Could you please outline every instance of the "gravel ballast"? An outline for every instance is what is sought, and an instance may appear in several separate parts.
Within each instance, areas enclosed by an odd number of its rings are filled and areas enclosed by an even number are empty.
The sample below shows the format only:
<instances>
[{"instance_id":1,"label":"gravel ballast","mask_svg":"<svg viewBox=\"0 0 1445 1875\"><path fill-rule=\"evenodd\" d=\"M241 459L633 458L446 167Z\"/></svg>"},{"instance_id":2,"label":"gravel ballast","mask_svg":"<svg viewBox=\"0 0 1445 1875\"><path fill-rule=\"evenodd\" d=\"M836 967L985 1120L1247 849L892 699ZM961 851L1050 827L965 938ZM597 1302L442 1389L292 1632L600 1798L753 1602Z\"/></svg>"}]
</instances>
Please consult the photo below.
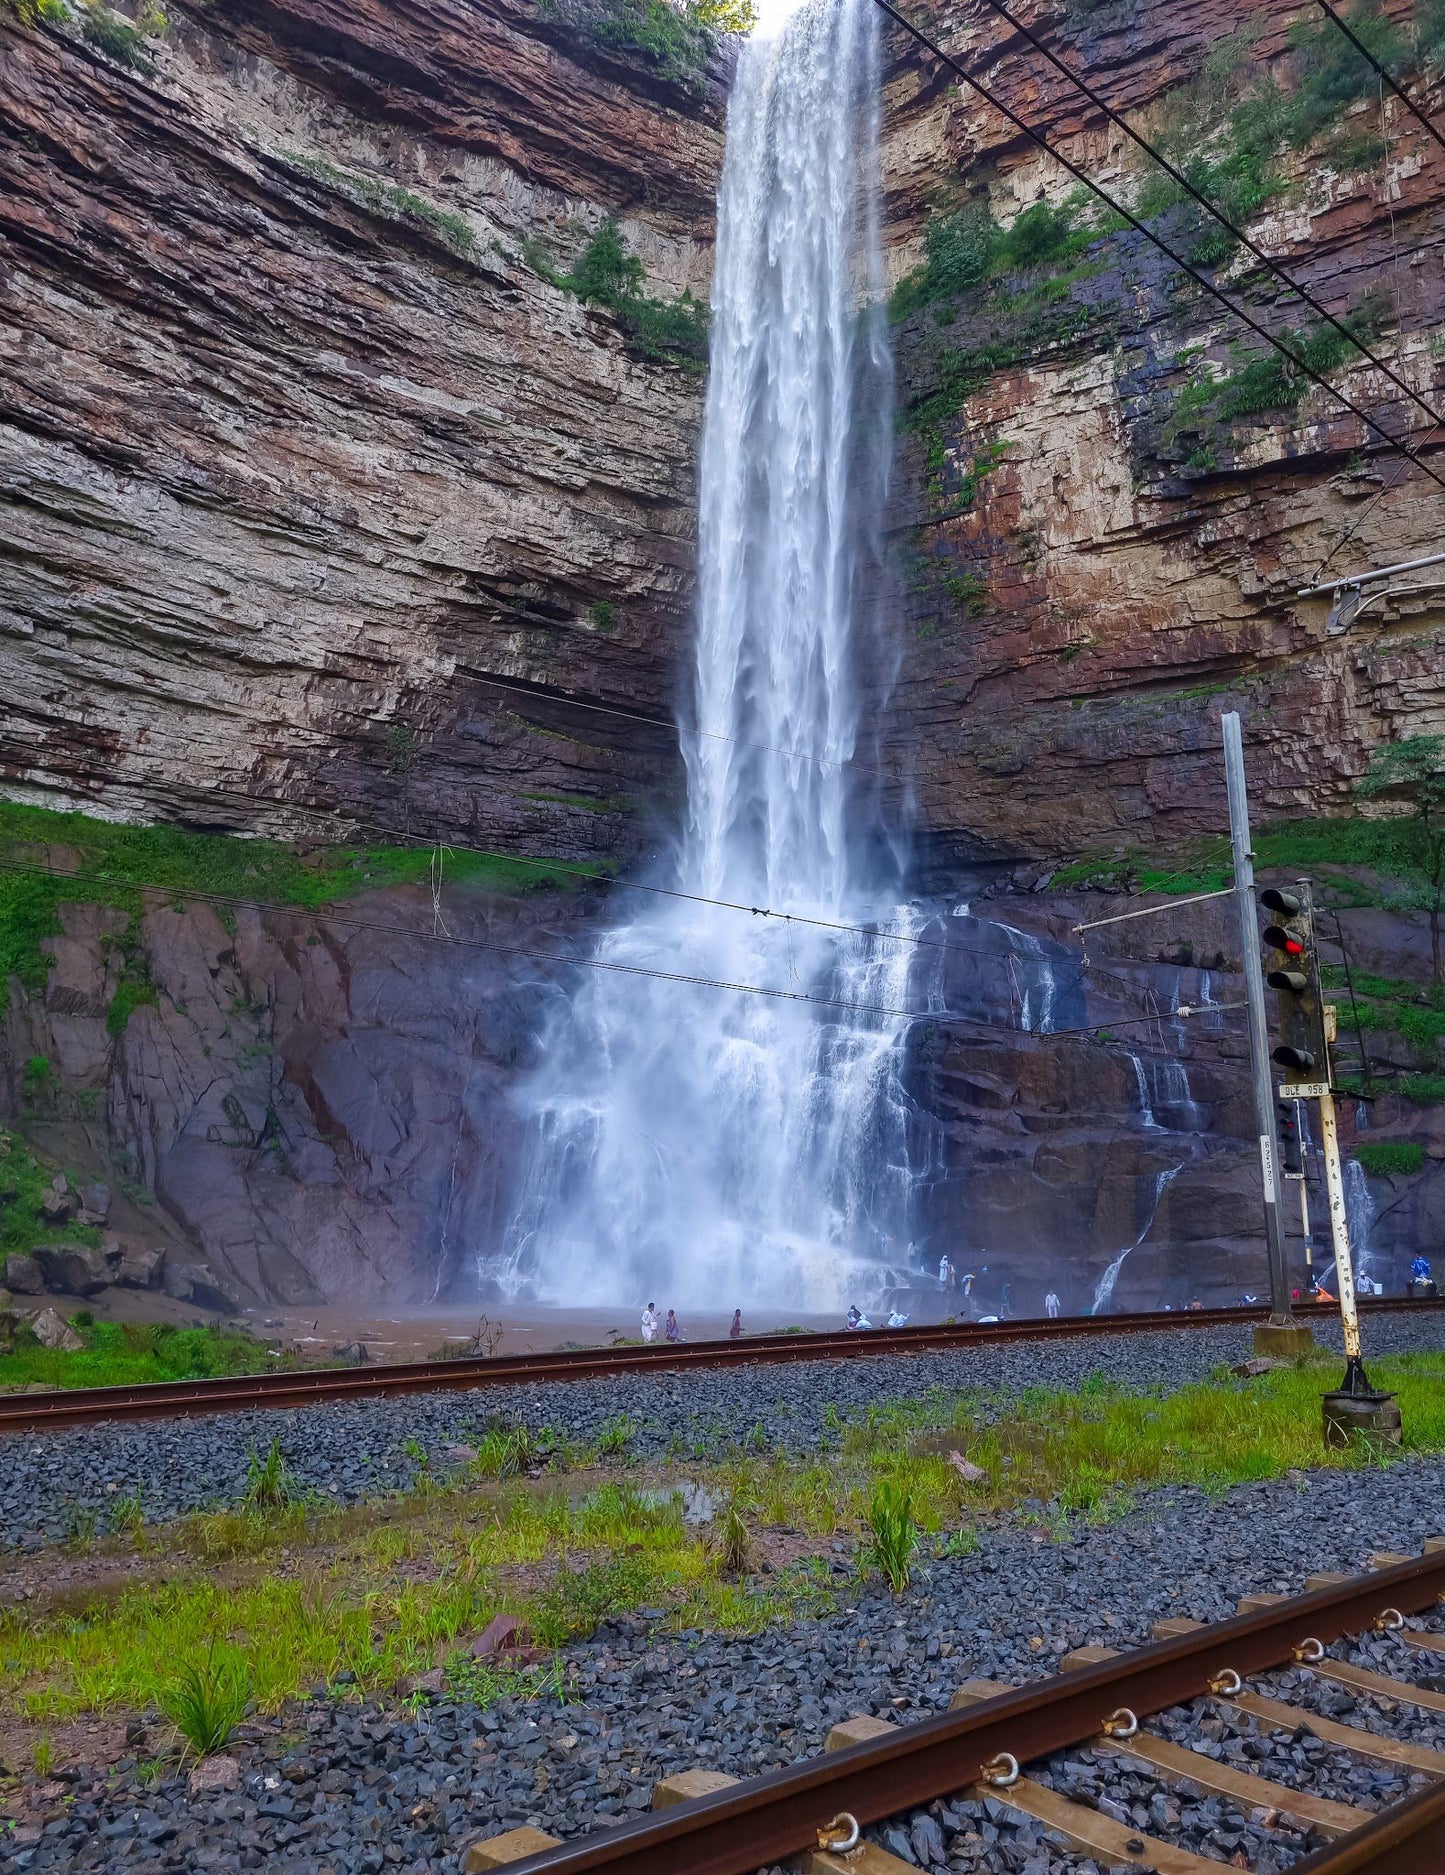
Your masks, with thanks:
<instances>
[{"instance_id":1,"label":"gravel ballast","mask_svg":"<svg viewBox=\"0 0 1445 1875\"><path fill-rule=\"evenodd\" d=\"M1251 1354L1249 1332L1230 1327L1018 1343L948 1352L692 1371L347 1401L284 1411L267 1410L3 1436L0 1440L0 1546L34 1548L79 1534L104 1533L117 1502L138 1498L148 1523L236 1502L245 1492L249 1460L278 1440L294 1486L340 1504L413 1485L423 1461L444 1468L448 1448L473 1440L491 1422L552 1429L569 1440L587 1443L624 1418L632 1429L627 1449L633 1458L714 1457L741 1446L810 1452L837 1439L836 1420L935 1390L1013 1395L1033 1386L1069 1391L1095 1373L1129 1388L1178 1387ZM1445 1345L1445 1316L1381 1316L1368 1323L1371 1355L1433 1350ZM1338 1344L1338 1327L1316 1326L1317 1338Z\"/></svg>"},{"instance_id":2,"label":"gravel ballast","mask_svg":"<svg viewBox=\"0 0 1445 1875\"><path fill-rule=\"evenodd\" d=\"M1414 1553L1445 1524L1445 1460L1415 1458L1378 1471L1310 1473L1237 1489L1216 1502L1189 1488L1159 1490L1114 1525L1077 1529L1063 1542L1018 1520L987 1532L977 1555L927 1562L900 1600L870 1586L844 1612L751 1637L661 1633L645 1614L616 1619L569 1653L570 1702L505 1700L485 1711L441 1698L414 1714L346 1703L321 1692L270 1727L251 1726L235 1748L241 1787L223 1795L191 1796L181 1775L144 1783L132 1762L62 1780L0 1847L1 1870L73 1870L85 1875L178 1875L181 1870L404 1871L412 1875L453 1875L468 1842L527 1822L565 1837L645 1811L656 1778L699 1764L746 1776L819 1752L834 1721L861 1710L905 1721L942 1708L965 1678L1017 1681L1055 1672L1065 1652L1092 1641L1121 1647L1147 1640L1150 1621L1168 1615L1221 1620L1245 1592L1299 1592L1312 1569L1358 1569L1379 1548ZM1101 1866L1050 1847L1040 1829L1012 1824L1002 1808L939 1803L874 1833L905 1861L938 1870L1083 1875ZM1300 1832L1250 1836L1228 1804L1175 1796L1125 1764L1101 1768L1101 1753L1055 1759L1057 1777L1093 1777L1133 1817L1133 1807L1229 1866L1222 1837L1286 1867ZM1231 1719L1204 1741L1252 1759L1260 1774L1370 1808L1399 1793L1394 1773L1364 1776L1342 1755ZM1304 1682L1347 1722L1399 1729L1399 1717L1304 1674L1272 1676L1280 1690ZM1386 1636L1333 1650L1422 1683L1431 1665ZM137 1760L158 1741L137 1735Z\"/></svg>"}]
</instances>

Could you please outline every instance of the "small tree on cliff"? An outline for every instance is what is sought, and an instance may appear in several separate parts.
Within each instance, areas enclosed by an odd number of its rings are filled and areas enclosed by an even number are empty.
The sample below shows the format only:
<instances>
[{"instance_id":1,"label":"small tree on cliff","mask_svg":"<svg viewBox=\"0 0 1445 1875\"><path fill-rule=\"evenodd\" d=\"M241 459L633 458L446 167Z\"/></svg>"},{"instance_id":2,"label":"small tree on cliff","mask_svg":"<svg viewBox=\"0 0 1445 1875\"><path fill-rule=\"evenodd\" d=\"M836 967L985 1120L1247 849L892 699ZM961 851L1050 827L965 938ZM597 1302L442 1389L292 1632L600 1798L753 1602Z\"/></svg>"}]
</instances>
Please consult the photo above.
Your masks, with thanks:
<instances>
[{"instance_id":1,"label":"small tree on cliff","mask_svg":"<svg viewBox=\"0 0 1445 1875\"><path fill-rule=\"evenodd\" d=\"M1391 797L1406 803L1418 826L1423 882L1411 900L1429 914L1433 981L1442 984L1441 917L1445 904L1445 737L1418 734L1374 750L1367 773L1355 786L1363 798Z\"/></svg>"}]
</instances>

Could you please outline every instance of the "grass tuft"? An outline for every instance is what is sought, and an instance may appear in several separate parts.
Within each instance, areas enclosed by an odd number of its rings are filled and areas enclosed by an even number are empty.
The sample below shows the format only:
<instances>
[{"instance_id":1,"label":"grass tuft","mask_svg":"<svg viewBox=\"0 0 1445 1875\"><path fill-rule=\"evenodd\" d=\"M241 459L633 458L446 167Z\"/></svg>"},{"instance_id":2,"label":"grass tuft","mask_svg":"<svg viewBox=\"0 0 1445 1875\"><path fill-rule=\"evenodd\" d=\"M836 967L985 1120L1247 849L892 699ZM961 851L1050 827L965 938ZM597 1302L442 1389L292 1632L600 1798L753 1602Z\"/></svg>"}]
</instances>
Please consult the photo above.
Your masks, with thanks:
<instances>
[{"instance_id":1,"label":"grass tuft","mask_svg":"<svg viewBox=\"0 0 1445 1875\"><path fill-rule=\"evenodd\" d=\"M254 1449L249 1453L247 1482L244 1501L248 1506L262 1510L284 1510L296 1501L296 1495L278 1440L273 1437L265 1460L261 1461Z\"/></svg>"},{"instance_id":2,"label":"grass tuft","mask_svg":"<svg viewBox=\"0 0 1445 1875\"><path fill-rule=\"evenodd\" d=\"M868 1553L871 1566L885 1577L895 1595L901 1595L907 1588L911 1578L913 1558L920 1542L919 1530L913 1516L910 1492L884 1482L875 1490L869 1509L871 1540Z\"/></svg>"},{"instance_id":3,"label":"grass tuft","mask_svg":"<svg viewBox=\"0 0 1445 1875\"><path fill-rule=\"evenodd\" d=\"M229 1649L218 1657L213 1642L203 1663L187 1665L161 1705L196 1758L205 1758L223 1749L247 1710L250 1698L249 1676L244 1661Z\"/></svg>"}]
</instances>

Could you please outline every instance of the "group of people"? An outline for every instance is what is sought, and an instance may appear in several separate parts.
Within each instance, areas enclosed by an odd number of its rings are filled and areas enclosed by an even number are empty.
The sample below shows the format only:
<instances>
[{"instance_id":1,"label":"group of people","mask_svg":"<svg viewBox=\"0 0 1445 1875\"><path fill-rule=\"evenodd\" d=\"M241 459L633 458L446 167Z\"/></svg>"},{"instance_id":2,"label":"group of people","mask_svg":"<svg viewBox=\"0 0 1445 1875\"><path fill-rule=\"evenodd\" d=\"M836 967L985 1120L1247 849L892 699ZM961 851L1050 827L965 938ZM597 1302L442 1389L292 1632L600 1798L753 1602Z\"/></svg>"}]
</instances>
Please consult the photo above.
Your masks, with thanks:
<instances>
[{"instance_id":1,"label":"group of people","mask_svg":"<svg viewBox=\"0 0 1445 1875\"><path fill-rule=\"evenodd\" d=\"M664 1324L655 1303L649 1302L642 1313L641 1330L644 1343L654 1343L660 1324L666 1341L676 1343L683 1339L674 1308L668 1308ZM958 1272L946 1253L940 1260L938 1278L941 1292L952 1293L958 1286ZM1418 1254L1412 1261L1410 1276L1411 1285L1432 1285L1430 1260ZM874 1324L856 1305L848 1308L844 1323L848 1330L870 1330ZM1062 1306L1060 1296L1052 1288L1044 1298L1044 1314L1050 1319L1059 1318ZM1311 1300L1330 1302L1334 1298L1324 1282L1317 1279L1312 1284ZM735 1309L728 1331L728 1339L740 1339L743 1333L741 1310ZM909 1319L894 1309L890 1311L887 1325L891 1328L903 1327ZM964 1295L970 1294L976 1275L969 1273L962 1278ZM1197 1298L1192 1298L1187 1305L1189 1310L1200 1310L1204 1304ZM1008 1288L1004 1287L1002 1308L1007 1312ZM1303 1299L1297 1288L1293 1293L1294 1300ZM1255 1297L1247 1295L1242 1298L1247 1303L1255 1301ZM995 1315L983 1320L998 1320Z\"/></svg>"},{"instance_id":2,"label":"group of people","mask_svg":"<svg viewBox=\"0 0 1445 1875\"><path fill-rule=\"evenodd\" d=\"M642 1313L641 1320L642 1339L645 1344L653 1344L659 1327L660 1317L655 1303L649 1302ZM663 1327L664 1337L667 1342L676 1343L683 1339L675 1310L669 1307ZM743 1334L741 1308L735 1309L728 1331L728 1339L740 1339Z\"/></svg>"}]
</instances>

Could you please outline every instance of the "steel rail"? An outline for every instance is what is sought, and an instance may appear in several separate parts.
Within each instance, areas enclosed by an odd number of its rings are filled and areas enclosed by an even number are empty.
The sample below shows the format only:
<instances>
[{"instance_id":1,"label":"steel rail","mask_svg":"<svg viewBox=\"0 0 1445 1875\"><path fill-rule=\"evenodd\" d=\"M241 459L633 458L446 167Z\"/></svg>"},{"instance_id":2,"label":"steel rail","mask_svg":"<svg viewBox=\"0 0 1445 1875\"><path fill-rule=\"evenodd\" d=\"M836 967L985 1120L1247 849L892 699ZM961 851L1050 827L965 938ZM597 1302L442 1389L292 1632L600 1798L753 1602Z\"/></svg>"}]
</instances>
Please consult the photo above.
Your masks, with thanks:
<instances>
[{"instance_id":1,"label":"steel rail","mask_svg":"<svg viewBox=\"0 0 1445 1875\"><path fill-rule=\"evenodd\" d=\"M508 1875L678 1875L744 1875L818 1845L818 1831L844 1810L865 1826L977 1784L991 1760L1006 1752L1022 1765L1097 1738L1109 1717L1123 1706L1140 1718L1212 1693L1211 1680L1232 1670L1242 1677L1290 1664L1295 1647L1311 1638L1325 1644L1371 1627L1390 1608L1408 1614L1432 1608L1445 1590L1445 1551L1435 1553L1116 1656L1091 1666L896 1729L898 1735L879 1737L510 1863ZM1438 1862L1398 1863L1399 1875L1440 1875ZM1329 1875L1378 1866L1367 1862L1325 1863Z\"/></svg>"},{"instance_id":2,"label":"steel rail","mask_svg":"<svg viewBox=\"0 0 1445 1875\"><path fill-rule=\"evenodd\" d=\"M1374 1815L1370 1821L1340 1840L1290 1866L1290 1875L1440 1875L1445 1866L1445 1782L1438 1782Z\"/></svg>"},{"instance_id":3,"label":"steel rail","mask_svg":"<svg viewBox=\"0 0 1445 1875\"><path fill-rule=\"evenodd\" d=\"M940 1323L899 1329L763 1335L734 1340L463 1357L352 1368L321 1368L193 1380L0 1395L0 1432L41 1430L120 1420L261 1409L281 1410L346 1399L593 1379L614 1376L844 1358L870 1358L1091 1336L1248 1325L1268 1318L1268 1306L1264 1304L1220 1309L1116 1314L1106 1317L1028 1318L990 1323ZM1445 1299L1388 1298L1361 1304L1369 1314L1445 1310ZM1332 1319L1337 1311L1303 1304L1300 1318Z\"/></svg>"}]
</instances>

